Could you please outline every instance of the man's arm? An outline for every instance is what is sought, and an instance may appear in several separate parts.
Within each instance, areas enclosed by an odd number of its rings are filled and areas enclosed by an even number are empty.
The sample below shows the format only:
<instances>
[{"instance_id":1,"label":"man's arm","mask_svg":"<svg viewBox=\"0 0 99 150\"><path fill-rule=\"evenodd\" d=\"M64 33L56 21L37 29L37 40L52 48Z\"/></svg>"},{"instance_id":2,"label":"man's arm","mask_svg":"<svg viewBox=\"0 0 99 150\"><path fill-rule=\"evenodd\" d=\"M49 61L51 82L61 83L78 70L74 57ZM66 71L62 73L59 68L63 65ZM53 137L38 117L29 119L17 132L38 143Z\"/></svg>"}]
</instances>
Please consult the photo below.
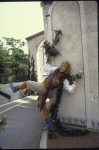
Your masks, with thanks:
<instances>
[{"instance_id":1,"label":"man's arm","mask_svg":"<svg viewBox=\"0 0 99 150\"><path fill-rule=\"evenodd\" d=\"M72 85L69 85L69 81L66 79L65 78L64 83L63 89L70 94L73 94L74 93L77 86L76 80Z\"/></svg>"},{"instance_id":2,"label":"man's arm","mask_svg":"<svg viewBox=\"0 0 99 150\"><path fill-rule=\"evenodd\" d=\"M58 68L56 67L51 67L51 58L52 57L48 56L46 65L44 65L44 70L48 76L49 75L52 73L54 73L52 72Z\"/></svg>"}]
</instances>

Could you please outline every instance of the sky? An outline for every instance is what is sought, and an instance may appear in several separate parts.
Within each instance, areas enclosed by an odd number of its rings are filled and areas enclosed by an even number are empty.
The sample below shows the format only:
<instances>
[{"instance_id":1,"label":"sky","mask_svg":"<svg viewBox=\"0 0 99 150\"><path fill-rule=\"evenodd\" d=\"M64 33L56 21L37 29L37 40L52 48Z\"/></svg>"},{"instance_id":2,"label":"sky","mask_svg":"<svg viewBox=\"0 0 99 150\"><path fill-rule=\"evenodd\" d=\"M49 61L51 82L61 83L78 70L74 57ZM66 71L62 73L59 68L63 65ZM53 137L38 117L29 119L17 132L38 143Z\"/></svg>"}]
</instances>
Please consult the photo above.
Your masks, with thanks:
<instances>
[{"instance_id":1,"label":"sky","mask_svg":"<svg viewBox=\"0 0 99 150\"><path fill-rule=\"evenodd\" d=\"M33 1L31 2L0 2L0 39L2 39L2 37L12 38L12 37L16 39L20 39L26 43L26 46L24 47L23 48L25 54L28 54L27 40L24 39L39 32L44 30L43 15L43 11L41 6L40 5L41 2L39 1L37 2Z\"/></svg>"}]
</instances>

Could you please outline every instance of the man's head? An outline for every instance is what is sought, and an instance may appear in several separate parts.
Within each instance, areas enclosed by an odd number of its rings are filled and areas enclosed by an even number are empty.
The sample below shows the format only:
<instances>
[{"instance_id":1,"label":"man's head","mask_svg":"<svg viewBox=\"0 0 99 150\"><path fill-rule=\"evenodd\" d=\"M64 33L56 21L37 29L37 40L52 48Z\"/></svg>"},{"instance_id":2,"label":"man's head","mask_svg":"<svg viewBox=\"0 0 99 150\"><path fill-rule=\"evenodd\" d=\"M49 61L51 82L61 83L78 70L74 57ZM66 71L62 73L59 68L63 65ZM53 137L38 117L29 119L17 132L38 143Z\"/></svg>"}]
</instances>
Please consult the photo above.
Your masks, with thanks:
<instances>
[{"instance_id":1,"label":"man's head","mask_svg":"<svg viewBox=\"0 0 99 150\"><path fill-rule=\"evenodd\" d=\"M60 72L63 72L70 73L71 69L71 67L70 63L66 61L67 62L62 62L61 66L60 67Z\"/></svg>"}]
</instances>

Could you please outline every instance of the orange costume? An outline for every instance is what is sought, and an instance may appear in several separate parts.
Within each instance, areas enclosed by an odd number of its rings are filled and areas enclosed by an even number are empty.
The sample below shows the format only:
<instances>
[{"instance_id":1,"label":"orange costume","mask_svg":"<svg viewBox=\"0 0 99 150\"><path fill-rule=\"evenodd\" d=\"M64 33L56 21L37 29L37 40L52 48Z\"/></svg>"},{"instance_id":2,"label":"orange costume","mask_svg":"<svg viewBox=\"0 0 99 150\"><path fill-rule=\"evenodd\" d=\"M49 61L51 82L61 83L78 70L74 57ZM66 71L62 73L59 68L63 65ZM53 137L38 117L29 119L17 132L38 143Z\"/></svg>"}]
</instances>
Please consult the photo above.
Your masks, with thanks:
<instances>
[{"instance_id":1,"label":"orange costume","mask_svg":"<svg viewBox=\"0 0 99 150\"><path fill-rule=\"evenodd\" d=\"M43 82L44 83L40 83L33 81L31 81L29 80L22 84L16 87L15 88L11 82L10 85L11 89L12 87L13 92L15 92L20 89L24 89L28 87L30 89L34 91L39 93L39 95L38 102L39 102L38 106L40 107L40 111L42 110L44 115L45 115L46 120L47 124L47 126L43 129L46 130L52 125L48 112L48 109L46 108L45 103L47 98L51 98L52 96L52 90L58 86L60 77L64 75L65 72L59 72L59 68L58 70L57 67L51 67L51 65L47 63L44 67L44 71L46 72L48 76ZM74 93L74 92L76 88L77 84L74 84L70 85L68 79L65 79L63 82L64 85L63 88L65 90L70 94Z\"/></svg>"}]
</instances>

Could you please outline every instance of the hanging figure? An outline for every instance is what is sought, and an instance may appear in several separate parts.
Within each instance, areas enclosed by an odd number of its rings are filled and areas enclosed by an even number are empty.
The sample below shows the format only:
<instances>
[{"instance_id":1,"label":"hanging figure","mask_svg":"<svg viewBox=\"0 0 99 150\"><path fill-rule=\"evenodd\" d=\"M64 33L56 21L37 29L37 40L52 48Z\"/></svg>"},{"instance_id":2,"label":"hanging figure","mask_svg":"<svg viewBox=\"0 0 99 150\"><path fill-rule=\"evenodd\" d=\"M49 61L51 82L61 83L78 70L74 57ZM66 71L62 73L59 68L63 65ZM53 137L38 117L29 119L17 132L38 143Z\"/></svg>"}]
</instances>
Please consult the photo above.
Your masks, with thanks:
<instances>
[{"instance_id":1,"label":"hanging figure","mask_svg":"<svg viewBox=\"0 0 99 150\"><path fill-rule=\"evenodd\" d=\"M47 131L52 124L51 119L49 116L48 110L45 105L46 104L46 100L47 98L51 98L52 96L52 90L58 86L60 82L59 82L61 78L64 78L63 83L63 89L68 92L68 93L73 94L77 86L77 82L78 80L76 77L73 81L70 75L71 67L70 63L66 61L67 62L62 62L61 66L60 67L60 68L55 67L51 67L51 57L48 56L47 62L45 66L44 67L44 71L47 73L48 77L42 82L44 83L41 83L29 80L20 85L19 85L15 87L14 86L11 82L10 84L10 88L11 87L14 93L21 89L22 90L28 87L30 89L38 93L39 93L38 104L38 108L40 108L40 112L42 109L44 116L45 114L45 119L47 124L46 125L43 129Z\"/></svg>"}]
</instances>

